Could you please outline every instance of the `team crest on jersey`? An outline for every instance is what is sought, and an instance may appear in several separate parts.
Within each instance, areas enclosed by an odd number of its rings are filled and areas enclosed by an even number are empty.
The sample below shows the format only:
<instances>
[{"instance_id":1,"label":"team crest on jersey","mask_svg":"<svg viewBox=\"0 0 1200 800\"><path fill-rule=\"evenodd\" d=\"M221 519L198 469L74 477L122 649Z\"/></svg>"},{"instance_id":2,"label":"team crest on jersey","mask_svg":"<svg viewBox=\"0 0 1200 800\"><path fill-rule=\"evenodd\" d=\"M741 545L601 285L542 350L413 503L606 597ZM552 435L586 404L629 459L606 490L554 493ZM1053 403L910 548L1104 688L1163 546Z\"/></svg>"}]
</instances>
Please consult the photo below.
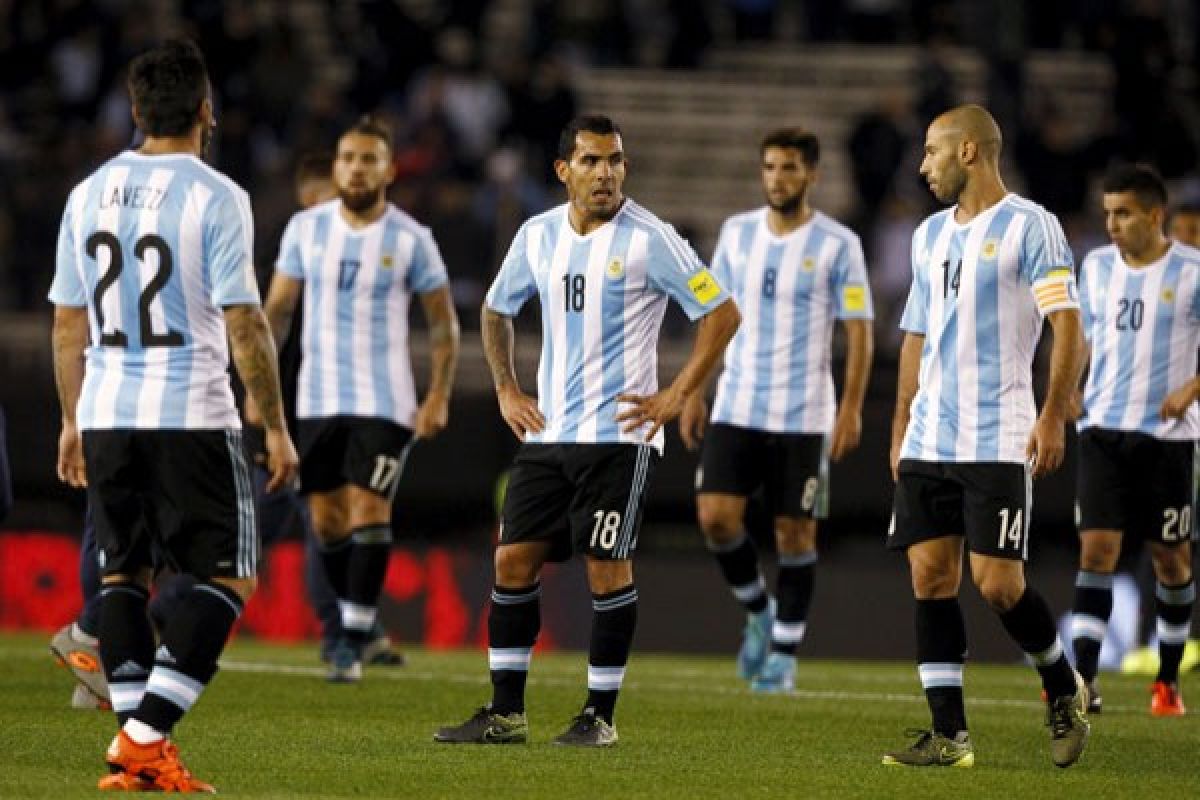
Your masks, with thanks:
<instances>
[{"instance_id":1,"label":"team crest on jersey","mask_svg":"<svg viewBox=\"0 0 1200 800\"><path fill-rule=\"evenodd\" d=\"M981 257L986 260L991 260L995 258L998 251L998 241L995 239L988 239L984 241L981 250Z\"/></svg>"},{"instance_id":2,"label":"team crest on jersey","mask_svg":"<svg viewBox=\"0 0 1200 800\"><path fill-rule=\"evenodd\" d=\"M1175 296L1174 288L1168 287L1163 289L1161 294L1161 298L1164 303L1173 303Z\"/></svg>"},{"instance_id":3,"label":"team crest on jersey","mask_svg":"<svg viewBox=\"0 0 1200 800\"><path fill-rule=\"evenodd\" d=\"M816 266L815 258L811 256L806 256L802 262L802 269L806 272L812 272Z\"/></svg>"},{"instance_id":4,"label":"team crest on jersey","mask_svg":"<svg viewBox=\"0 0 1200 800\"><path fill-rule=\"evenodd\" d=\"M394 265L394 256L390 255L384 255L381 260L381 269L392 269Z\"/></svg>"},{"instance_id":5,"label":"team crest on jersey","mask_svg":"<svg viewBox=\"0 0 1200 800\"><path fill-rule=\"evenodd\" d=\"M609 263L606 268L605 273L609 279L617 280L623 277L625 273L623 262L619 257L614 257Z\"/></svg>"}]
</instances>

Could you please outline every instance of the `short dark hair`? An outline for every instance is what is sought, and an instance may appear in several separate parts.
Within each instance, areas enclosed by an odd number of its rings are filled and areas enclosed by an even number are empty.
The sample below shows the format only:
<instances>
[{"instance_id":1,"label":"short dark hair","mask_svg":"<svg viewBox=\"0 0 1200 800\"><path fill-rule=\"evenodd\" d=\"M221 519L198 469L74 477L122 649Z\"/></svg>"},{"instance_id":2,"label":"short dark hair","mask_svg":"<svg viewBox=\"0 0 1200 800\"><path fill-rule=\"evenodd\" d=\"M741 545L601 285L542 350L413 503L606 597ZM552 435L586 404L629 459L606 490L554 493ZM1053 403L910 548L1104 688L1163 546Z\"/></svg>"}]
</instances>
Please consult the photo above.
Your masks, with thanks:
<instances>
[{"instance_id":1,"label":"short dark hair","mask_svg":"<svg viewBox=\"0 0 1200 800\"><path fill-rule=\"evenodd\" d=\"M309 152L300 156L295 171L294 181L297 187L310 180L327 180L331 179L333 159L329 153L323 152Z\"/></svg>"},{"instance_id":2,"label":"short dark hair","mask_svg":"<svg viewBox=\"0 0 1200 800\"><path fill-rule=\"evenodd\" d=\"M363 114L340 135L345 136L352 133L377 137L383 141L391 153L393 149L393 135L390 125L382 119L372 114Z\"/></svg>"},{"instance_id":3,"label":"short dark hair","mask_svg":"<svg viewBox=\"0 0 1200 800\"><path fill-rule=\"evenodd\" d=\"M1129 192L1133 193L1137 201L1143 208L1166 207L1168 200L1167 188L1159 173L1151 166L1144 164L1118 164L1108 170L1103 179L1102 188L1103 193L1116 193Z\"/></svg>"},{"instance_id":4,"label":"short dark hair","mask_svg":"<svg viewBox=\"0 0 1200 800\"><path fill-rule=\"evenodd\" d=\"M583 115L573 118L563 129L559 138L557 157L562 160L569 161L574 152L577 133L584 132L605 135L613 134L620 135L621 131L619 127L611 118L601 115Z\"/></svg>"},{"instance_id":5,"label":"short dark hair","mask_svg":"<svg viewBox=\"0 0 1200 800\"><path fill-rule=\"evenodd\" d=\"M162 137L184 136L196 125L198 110L209 94L208 72L203 54L191 39L178 38L169 40L138 56L130 66L127 79L127 87L137 114L139 126L147 136Z\"/></svg>"},{"instance_id":6,"label":"short dark hair","mask_svg":"<svg viewBox=\"0 0 1200 800\"><path fill-rule=\"evenodd\" d=\"M763 139L760 146L760 157L770 147L794 149L800 152L802 158L807 165L812 167L817 165L820 153L819 141L815 134L799 128L783 128L769 132Z\"/></svg>"},{"instance_id":7,"label":"short dark hair","mask_svg":"<svg viewBox=\"0 0 1200 800\"><path fill-rule=\"evenodd\" d=\"M1179 202L1174 208L1172 214L1200 214L1200 197L1189 197Z\"/></svg>"}]
</instances>

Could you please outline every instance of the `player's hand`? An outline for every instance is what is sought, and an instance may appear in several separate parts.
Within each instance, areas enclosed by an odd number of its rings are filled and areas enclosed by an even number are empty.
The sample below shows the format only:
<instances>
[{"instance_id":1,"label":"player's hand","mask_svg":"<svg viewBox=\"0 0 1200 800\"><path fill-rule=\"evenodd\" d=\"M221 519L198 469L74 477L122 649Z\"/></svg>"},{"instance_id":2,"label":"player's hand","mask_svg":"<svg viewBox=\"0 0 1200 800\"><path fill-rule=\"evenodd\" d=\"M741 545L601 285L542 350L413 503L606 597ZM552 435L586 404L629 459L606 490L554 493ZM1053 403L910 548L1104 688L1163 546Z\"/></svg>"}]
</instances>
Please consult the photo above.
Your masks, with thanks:
<instances>
[{"instance_id":1,"label":"player's hand","mask_svg":"<svg viewBox=\"0 0 1200 800\"><path fill-rule=\"evenodd\" d=\"M264 427L262 416L252 396L248 392L245 397L244 406L244 422L248 425L259 427Z\"/></svg>"},{"instance_id":2,"label":"player's hand","mask_svg":"<svg viewBox=\"0 0 1200 800\"><path fill-rule=\"evenodd\" d=\"M686 400L681 415L679 425L681 439L689 451L695 451L699 447L705 431L708 417L708 409L707 404L699 392L691 394Z\"/></svg>"},{"instance_id":3,"label":"player's hand","mask_svg":"<svg viewBox=\"0 0 1200 800\"><path fill-rule=\"evenodd\" d=\"M844 407L838 410L831 438L830 457L833 462L838 462L846 455L858 447L860 442L862 427L861 413L852 409Z\"/></svg>"},{"instance_id":4,"label":"player's hand","mask_svg":"<svg viewBox=\"0 0 1200 800\"><path fill-rule=\"evenodd\" d=\"M1186 385L1170 393L1163 402L1160 409L1160 416L1164 421L1170 419L1182 419L1197 399L1195 381L1191 381Z\"/></svg>"},{"instance_id":5,"label":"player's hand","mask_svg":"<svg viewBox=\"0 0 1200 800\"><path fill-rule=\"evenodd\" d=\"M632 433L647 425L651 426L643 441L651 442L662 426L680 416L687 398L682 390L672 385L650 396L643 396L626 393L618 394L617 403L631 403L631 407L618 413L615 418L618 424L626 422L622 429L626 433Z\"/></svg>"},{"instance_id":6,"label":"player's hand","mask_svg":"<svg viewBox=\"0 0 1200 800\"><path fill-rule=\"evenodd\" d=\"M269 478L265 488L269 494L293 484L297 475L299 460L297 453L290 437L284 429L269 430L265 431L265 443L267 454L267 467Z\"/></svg>"},{"instance_id":7,"label":"player's hand","mask_svg":"<svg viewBox=\"0 0 1200 800\"><path fill-rule=\"evenodd\" d=\"M57 466L57 475L61 481L75 488L86 488L87 484L86 470L83 453L82 438L74 423L63 424L59 440Z\"/></svg>"},{"instance_id":8,"label":"player's hand","mask_svg":"<svg viewBox=\"0 0 1200 800\"><path fill-rule=\"evenodd\" d=\"M1026 453L1027 462L1032 467L1032 478L1039 478L1057 469L1063 462L1065 450L1065 421L1054 416L1043 413L1038 419L1029 438Z\"/></svg>"},{"instance_id":9,"label":"player's hand","mask_svg":"<svg viewBox=\"0 0 1200 800\"><path fill-rule=\"evenodd\" d=\"M1077 388L1070 393L1068 401L1068 420L1075 421L1079 419L1083 416L1083 396L1082 391Z\"/></svg>"},{"instance_id":10,"label":"player's hand","mask_svg":"<svg viewBox=\"0 0 1200 800\"><path fill-rule=\"evenodd\" d=\"M522 392L514 386L510 385L497 391L501 414L504 419L519 440L523 441L528 433L541 433L545 427L545 419L540 411L534 398Z\"/></svg>"},{"instance_id":11,"label":"player's hand","mask_svg":"<svg viewBox=\"0 0 1200 800\"><path fill-rule=\"evenodd\" d=\"M431 438L441 432L448 425L448 418L449 398L442 394L431 394L427 395L417 412L414 425L414 433L417 439L426 439Z\"/></svg>"}]
</instances>

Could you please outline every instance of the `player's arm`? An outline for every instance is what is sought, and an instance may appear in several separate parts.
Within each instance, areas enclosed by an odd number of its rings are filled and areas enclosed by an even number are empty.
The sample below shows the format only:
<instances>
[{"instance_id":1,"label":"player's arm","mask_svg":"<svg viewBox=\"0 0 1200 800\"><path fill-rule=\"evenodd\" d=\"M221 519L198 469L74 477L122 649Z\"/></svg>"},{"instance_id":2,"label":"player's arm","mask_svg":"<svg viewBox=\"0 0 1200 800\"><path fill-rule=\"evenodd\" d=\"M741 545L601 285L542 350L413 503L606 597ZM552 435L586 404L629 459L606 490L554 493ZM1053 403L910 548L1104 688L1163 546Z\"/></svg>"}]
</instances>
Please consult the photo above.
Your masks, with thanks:
<instances>
[{"instance_id":1,"label":"player's arm","mask_svg":"<svg viewBox=\"0 0 1200 800\"><path fill-rule=\"evenodd\" d=\"M52 334L53 357L56 386L62 414L57 464L58 478L72 487L81 488L87 486L81 439L76 422L76 413L84 376L84 354L89 338L87 308L57 305L55 309Z\"/></svg>"},{"instance_id":2,"label":"player's arm","mask_svg":"<svg viewBox=\"0 0 1200 800\"><path fill-rule=\"evenodd\" d=\"M452 390L460 346L460 328L449 287L445 284L436 289L419 295L427 324L429 329L432 371L429 388L416 416L415 423L415 435L419 438L430 438L447 426L449 401Z\"/></svg>"},{"instance_id":3,"label":"player's arm","mask_svg":"<svg viewBox=\"0 0 1200 800\"><path fill-rule=\"evenodd\" d=\"M646 397L630 394L618 395L618 402L631 404L628 408L616 415L616 421L626 423L623 429L626 433L635 431L646 424L650 425L644 441L651 441L663 425L679 416L688 397L700 390L706 383L741 322L741 314L732 298L728 298L701 319L690 356L679 373L669 386L653 395Z\"/></svg>"},{"instance_id":4,"label":"player's arm","mask_svg":"<svg viewBox=\"0 0 1200 800\"><path fill-rule=\"evenodd\" d=\"M717 372L713 370L712 374L703 383L700 389L687 396L680 417L679 427L681 439L688 450L695 451L699 447L707 425L709 414L707 399Z\"/></svg>"},{"instance_id":5,"label":"player's arm","mask_svg":"<svg viewBox=\"0 0 1200 800\"><path fill-rule=\"evenodd\" d=\"M868 319L847 319L842 322L847 338L847 352L843 387L843 395L839 404L831 440L830 457L835 462L856 448L860 442L862 425L861 416L873 355L873 338L872 321Z\"/></svg>"},{"instance_id":6,"label":"player's arm","mask_svg":"<svg viewBox=\"0 0 1200 800\"><path fill-rule=\"evenodd\" d=\"M273 340L274 346L281 347L286 337L300 297L303 290L303 281L276 271L273 275L264 307L264 311Z\"/></svg>"},{"instance_id":7,"label":"player's arm","mask_svg":"<svg viewBox=\"0 0 1200 800\"><path fill-rule=\"evenodd\" d=\"M502 416L518 438L523 440L527 433L539 433L545 428L545 420L534 399L521 391L515 371L513 319L484 305L481 316L481 328L484 351L493 379Z\"/></svg>"},{"instance_id":8,"label":"player's arm","mask_svg":"<svg viewBox=\"0 0 1200 800\"><path fill-rule=\"evenodd\" d=\"M270 493L292 482L296 474L298 458L286 427L275 345L266 315L257 305L244 304L225 307L224 315L234 362L239 376L259 412L266 433L267 465L270 476L266 489Z\"/></svg>"},{"instance_id":9,"label":"player's arm","mask_svg":"<svg viewBox=\"0 0 1200 800\"><path fill-rule=\"evenodd\" d=\"M1040 477L1058 468L1063 460L1065 449L1065 427L1071 407L1072 394L1077 388L1084 364L1086 348L1080 314L1078 308L1063 308L1047 313L1053 333L1050 374L1044 403L1029 440L1026 455L1032 468L1033 477Z\"/></svg>"},{"instance_id":10,"label":"player's arm","mask_svg":"<svg viewBox=\"0 0 1200 800\"><path fill-rule=\"evenodd\" d=\"M1182 386L1170 392L1164 401L1160 409L1160 415L1163 420L1172 419L1182 419L1190 408L1200 397L1200 376L1193 378Z\"/></svg>"},{"instance_id":11,"label":"player's arm","mask_svg":"<svg viewBox=\"0 0 1200 800\"><path fill-rule=\"evenodd\" d=\"M900 352L897 382L897 395L892 427L890 454L890 463L893 479L898 482L898 468L903 441L910 417L911 407L919 387L920 362L925 340L925 335L908 331L905 335Z\"/></svg>"}]
</instances>

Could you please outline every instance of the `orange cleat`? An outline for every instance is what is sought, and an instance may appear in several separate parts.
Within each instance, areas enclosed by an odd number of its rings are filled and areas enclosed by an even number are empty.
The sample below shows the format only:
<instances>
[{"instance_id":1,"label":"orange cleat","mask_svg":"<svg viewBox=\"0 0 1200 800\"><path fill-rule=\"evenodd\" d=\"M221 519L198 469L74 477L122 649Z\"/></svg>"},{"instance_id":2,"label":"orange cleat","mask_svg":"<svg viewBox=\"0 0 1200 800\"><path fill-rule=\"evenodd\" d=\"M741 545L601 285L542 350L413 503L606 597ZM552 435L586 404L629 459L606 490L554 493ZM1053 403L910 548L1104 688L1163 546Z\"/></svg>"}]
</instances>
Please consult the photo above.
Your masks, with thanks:
<instances>
[{"instance_id":1,"label":"orange cleat","mask_svg":"<svg viewBox=\"0 0 1200 800\"><path fill-rule=\"evenodd\" d=\"M179 759L178 748L167 739L145 745L136 744L124 731L119 731L106 753L106 760L113 774L104 777L98 783L98 788L105 790L178 792L183 793L217 793L213 786L195 778Z\"/></svg>"},{"instance_id":2,"label":"orange cleat","mask_svg":"<svg viewBox=\"0 0 1200 800\"><path fill-rule=\"evenodd\" d=\"M1173 717L1182 716L1187 712L1182 700L1182 696L1177 684L1160 681L1155 681L1150 688L1152 693L1150 710L1151 716L1162 717Z\"/></svg>"}]
</instances>

